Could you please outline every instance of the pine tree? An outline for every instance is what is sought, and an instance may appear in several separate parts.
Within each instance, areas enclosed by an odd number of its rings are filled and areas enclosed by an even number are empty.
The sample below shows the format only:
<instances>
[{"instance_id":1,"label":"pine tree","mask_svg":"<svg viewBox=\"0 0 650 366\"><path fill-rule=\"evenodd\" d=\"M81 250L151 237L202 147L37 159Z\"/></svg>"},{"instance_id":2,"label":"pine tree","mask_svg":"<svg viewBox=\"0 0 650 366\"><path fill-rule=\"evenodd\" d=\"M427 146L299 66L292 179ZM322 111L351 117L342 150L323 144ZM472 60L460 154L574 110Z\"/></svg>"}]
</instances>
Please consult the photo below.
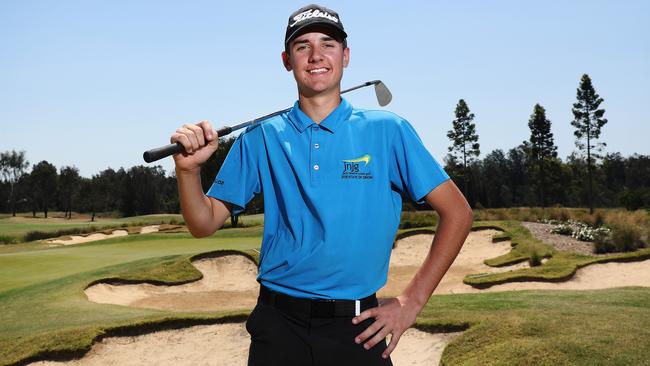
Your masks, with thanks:
<instances>
[{"instance_id":1,"label":"pine tree","mask_svg":"<svg viewBox=\"0 0 650 366\"><path fill-rule=\"evenodd\" d=\"M529 141L530 143L529 153L531 162L537 166L537 177L535 180L538 186L539 202L542 207L546 206L545 188L547 184L546 179L545 167L549 164L550 160L557 157L557 148L554 143L553 135L550 130L551 126L551 121L546 118L545 109L540 104L536 104L528 122L531 133Z\"/></svg>"},{"instance_id":2,"label":"pine tree","mask_svg":"<svg viewBox=\"0 0 650 366\"><path fill-rule=\"evenodd\" d=\"M604 101L595 91L590 78L587 74L583 74L578 90L577 91L577 102L573 104L572 111L574 115L574 119L570 124L577 129L573 132L576 137L576 145L582 152L586 151L587 157L587 168L589 188L588 193L588 198L590 213L593 213L593 168L594 162L592 158L599 158L598 153L606 143L597 143L602 127L607 123L607 119L603 118L605 111L604 109L599 109L600 104Z\"/></svg>"},{"instance_id":3,"label":"pine tree","mask_svg":"<svg viewBox=\"0 0 650 366\"><path fill-rule=\"evenodd\" d=\"M452 130L448 130L447 137L451 139L452 144L448 149L451 155L457 159L462 160L463 171L464 191L465 195L468 196L468 164L474 161L480 154L478 138L473 120L475 116L469 109L465 101L461 98L456 106L455 113L456 118L452 122Z\"/></svg>"}]
</instances>

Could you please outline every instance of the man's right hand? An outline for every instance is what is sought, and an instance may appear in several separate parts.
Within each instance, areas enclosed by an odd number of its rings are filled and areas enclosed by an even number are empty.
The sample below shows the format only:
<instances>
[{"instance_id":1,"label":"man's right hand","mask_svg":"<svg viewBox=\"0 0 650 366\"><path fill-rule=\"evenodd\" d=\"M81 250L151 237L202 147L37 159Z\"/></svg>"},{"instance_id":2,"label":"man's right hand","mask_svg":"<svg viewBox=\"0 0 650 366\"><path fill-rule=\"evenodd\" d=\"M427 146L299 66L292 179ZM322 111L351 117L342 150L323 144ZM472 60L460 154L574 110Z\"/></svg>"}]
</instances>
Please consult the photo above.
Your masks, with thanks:
<instances>
[{"instance_id":1,"label":"man's right hand","mask_svg":"<svg viewBox=\"0 0 650 366\"><path fill-rule=\"evenodd\" d=\"M218 148L218 136L208 121L202 121L196 124L186 124L179 128L171 137L171 143L181 142L186 152L173 155L177 171L193 171L199 168Z\"/></svg>"}]
</instances>

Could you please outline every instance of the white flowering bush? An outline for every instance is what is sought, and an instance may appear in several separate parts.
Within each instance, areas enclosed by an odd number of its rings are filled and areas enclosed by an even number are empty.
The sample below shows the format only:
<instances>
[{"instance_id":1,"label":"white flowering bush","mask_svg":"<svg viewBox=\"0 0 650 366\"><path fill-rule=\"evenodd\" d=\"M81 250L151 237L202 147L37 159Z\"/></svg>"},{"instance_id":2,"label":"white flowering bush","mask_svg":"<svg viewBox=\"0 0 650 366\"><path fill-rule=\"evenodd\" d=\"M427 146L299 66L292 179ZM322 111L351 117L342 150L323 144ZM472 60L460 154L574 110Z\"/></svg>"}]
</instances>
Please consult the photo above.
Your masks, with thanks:
<instances>
[{"instance_id":1,"label":"white flowering bush","mask_svg":"<svg viewBox=\"0 0 650 366\"><path fill-rule=\"evenodd\" d=\"M551 232L563 235L569 235L576 239L581 241L600 242L605 241L611 234L611 230L606 227L600 227L594 228L582 222L572 220L568 220L567 222L556 224L551 230Z\"/></svg>"},{"instance_id":2,"label":"white flowering bush","mask_svg":"<svg viewBox=\"0 0 650 366\"><path fill-rule=\"evenodd\" d=\"M572 235L574 230L572 226L567 223L559 223L561 224L557 224L551 229L551 233L553 233L563 235Z\"/></svg>"},{"instance_id":3,"label":"white flowering bush","mask_svg":"<svg viewBox=\"0 0 650 366\"><path fill-rule=\"evenodd\" d=\"M584 224L578 229L573 232L572 237L576 239L581 241L600 242L606 240L611 233L611 231L609 228L603 227L594 228Z\"/></svg>"}]
</instances>

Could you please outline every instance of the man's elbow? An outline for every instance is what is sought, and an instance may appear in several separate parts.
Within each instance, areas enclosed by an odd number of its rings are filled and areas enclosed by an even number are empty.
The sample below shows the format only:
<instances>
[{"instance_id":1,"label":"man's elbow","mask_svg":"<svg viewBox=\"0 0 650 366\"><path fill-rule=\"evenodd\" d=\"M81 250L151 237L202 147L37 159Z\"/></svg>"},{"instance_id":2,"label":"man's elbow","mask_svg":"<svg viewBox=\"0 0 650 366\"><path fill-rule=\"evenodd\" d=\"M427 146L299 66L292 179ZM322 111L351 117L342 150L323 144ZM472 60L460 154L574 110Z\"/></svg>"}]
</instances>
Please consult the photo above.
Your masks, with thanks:
<instances>
[{"instance_id":1,"label":"man's elbow","mask_svg":"<svg viewBox=\"0 0 650 366\"><path fill-rule=\"evenodd\" d=\"M193 229L188 227L188 229L191 235L195 238L202 238L206 237L210 235L207 230Z\"/></svg>"},{"instance_id":2,"label":"man's elbow","mask_svg":"<svg viewBox=\"0 0 650 366\"><path fill-rule=\"evenodd\" d=\"M207 228L204 226L200 227L196 227L188 225L188 230L193 237L196 238L203 238L208 237L212 235L218 230L222 228L223 224L217 227L211 228Z\"/></svg>"}]
</instances>

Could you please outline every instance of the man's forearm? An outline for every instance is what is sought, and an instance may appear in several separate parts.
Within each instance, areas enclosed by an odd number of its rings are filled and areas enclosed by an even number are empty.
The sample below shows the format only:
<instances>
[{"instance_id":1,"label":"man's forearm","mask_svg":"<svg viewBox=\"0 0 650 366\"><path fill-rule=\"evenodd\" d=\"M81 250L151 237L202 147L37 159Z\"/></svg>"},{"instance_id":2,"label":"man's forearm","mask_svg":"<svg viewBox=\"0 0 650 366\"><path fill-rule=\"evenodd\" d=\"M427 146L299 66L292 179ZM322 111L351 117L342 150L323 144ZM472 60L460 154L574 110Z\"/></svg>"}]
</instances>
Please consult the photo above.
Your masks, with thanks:
<instances>
[{"instance_id":1,"label":"man's forearm","mask_svg":"<svg viewBox=\"0 0 650 366\"><path fill-rule=\"evenodd\" d=\"M228 213L214 208L214 202L204 194L201 184L200 169L189 171L181 171L177 169L177 179L181 211L186 224L190 232L194 237L204 237L210 235L220 228L223 223L228 216Z\"/></svg>"},{"instance_id":2,"label":"man's forearm","mask_svg":"<svg viewBox=\"0 0 650 366\"><path fill-rule=\"evenodd\" d=\"M452 215L447 215L441 216L431 247L427 256L412 280L403 292L401 296L414 304L420 309L424 306L439 283L453 262L460 250L471 228L472 222L471 210L459 210L459 212Z\"/></svg>"}]
</instances>

